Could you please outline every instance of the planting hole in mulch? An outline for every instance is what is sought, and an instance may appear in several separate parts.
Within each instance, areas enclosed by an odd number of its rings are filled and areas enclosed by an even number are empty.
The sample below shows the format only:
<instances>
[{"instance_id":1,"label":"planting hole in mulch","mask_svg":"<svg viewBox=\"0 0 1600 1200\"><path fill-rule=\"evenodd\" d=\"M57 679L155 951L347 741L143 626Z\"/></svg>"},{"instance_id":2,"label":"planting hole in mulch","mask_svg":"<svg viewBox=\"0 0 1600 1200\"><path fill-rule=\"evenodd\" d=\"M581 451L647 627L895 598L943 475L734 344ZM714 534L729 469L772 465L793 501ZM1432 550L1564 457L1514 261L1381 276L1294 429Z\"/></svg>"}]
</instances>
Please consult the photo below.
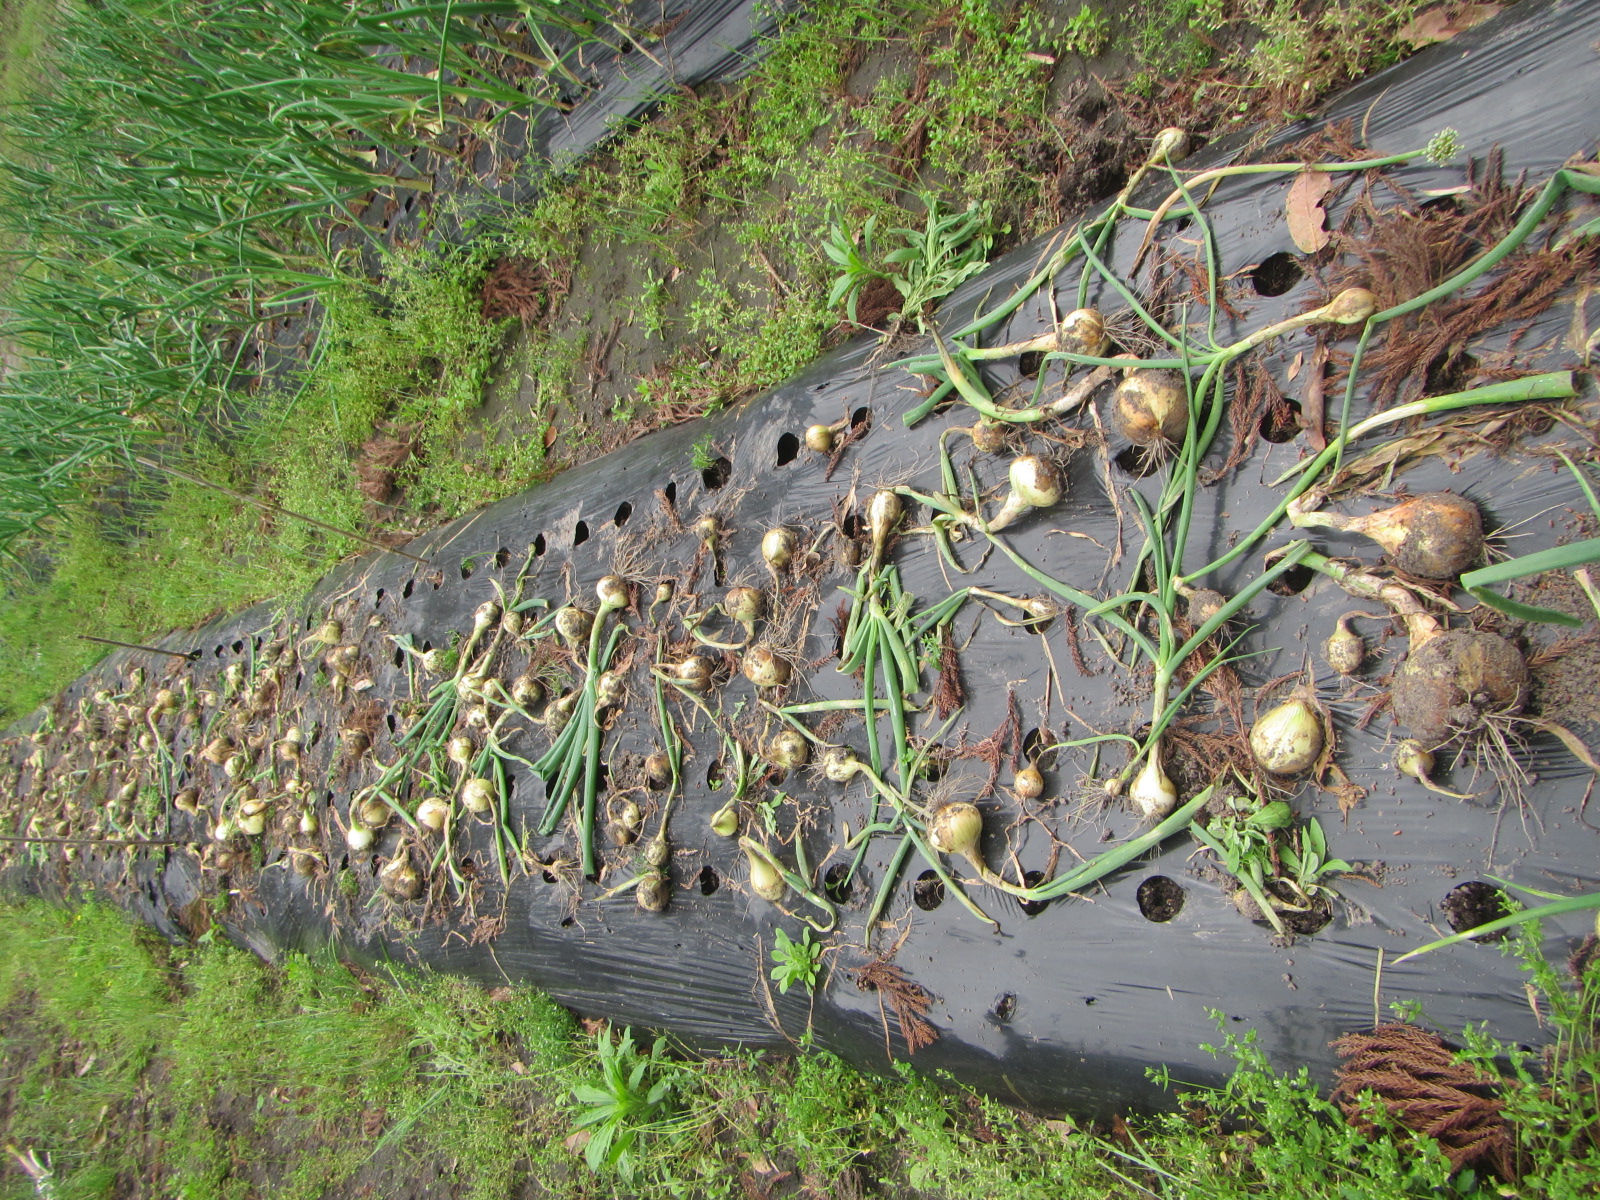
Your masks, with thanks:
<instances>
[{"instance_id":1,"label":"planting hole in mulch","mask_svg":"<svg viewBox=\"0 0 1600 1200\"><path fill-rule=\"evenodd\" d=\"M945 896L945 886L934 870L928 869L919 874L913 885L913 900L917 907L924 911L933 911L943 903Z\"/></svg>"},{"instance_id":2,"label":"planting hole in mulch","mask_svg":"<svg viewBox=\"0 0 1600 1200\"><path fill-rule=\"evenodd\" d=\"M1440 904L1452 932L1461 933L1508 915L1507 897L1501 889L1481 881L1468 881L1452 889ZM1502 930L1476 939L1486 942L1497 941L1506 937L1510 930Z\"/></svg>"},{"instance_id":3,"label":"planting hole in mulch","mask_svg":"<svg viewBox=\"0 0 1600 1200\"><path fill-rule=\"evenodd\" d=\"M1251 286L1258 296L1275 297L1288 293L1300 280L1304 272L1295 256L1287 252L1280 252L1270 256L1257 265L1250 273Z\"/></svg>"},{"instance_id":4,"label":"planting hole in mulch","mask_svg":"<svg viewBox=\"0 0 1600 1200\"><path fill-rule=\"evenodd\" d=\"M1137 888L1136 899L1140 912L1147 920L1157 923L1164 923L1173 919L1182 909L1186 893L1182 886L1168 876L1156 875L1145 879Z\"/></svg>"}]
</instances>

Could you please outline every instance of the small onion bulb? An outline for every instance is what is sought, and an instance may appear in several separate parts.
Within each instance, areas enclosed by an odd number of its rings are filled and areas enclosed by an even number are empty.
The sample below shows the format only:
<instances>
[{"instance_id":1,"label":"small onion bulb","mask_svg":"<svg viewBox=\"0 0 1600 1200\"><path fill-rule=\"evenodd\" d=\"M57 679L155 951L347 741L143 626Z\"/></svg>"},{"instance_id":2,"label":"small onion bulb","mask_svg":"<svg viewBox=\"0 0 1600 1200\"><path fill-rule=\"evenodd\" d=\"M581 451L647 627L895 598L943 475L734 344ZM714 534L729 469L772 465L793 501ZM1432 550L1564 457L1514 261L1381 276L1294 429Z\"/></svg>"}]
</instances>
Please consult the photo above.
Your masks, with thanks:
<instances>
[{"instance_id":1,"label":"small onion bulb","mask_svg":"<svg viewBox=\"0 0 1600 1200\"><path fill-rule=\"evenodd\" d=\"M773 688L786 686L792 677L790 664L769 647L764 645L754 647L745 654L742 661L742 672L756 687Z\"/></svg>"},{"instance_id":2,"label":"small onion bulb","mask_svg":"<svg viewBox=\"0 0 1600 1200\"><path fill-rule=\"evenodd\" d=\"M783 770L790 771L805 765L809 759L810 749L807 739L797 731L792 729L782 729L769 740L766 749L766 756L771 763Z\"/></svg>"},{"instance_id":3,"label":"small onion bulb","mask_svg":"<svg viewBox=\"0 0 1600 1200\"><path fill-rule=\"evenodd\" d=\"M775 572L785 569L791 561L797 547L797 541L794 534L786 528L780 526L768 530L763 537L761 545L761 554L769 569Z\"/></svg>"},{"instance_id":4,"label":"small onion bulb","mask_svg":"<svg viewBox=\"0 0 1600 1200\"><path fill-rule=\"evenodd\" d=\"M1054 506L1060 499L1063 491L1062 479L1056 468L1046 459L1032 455L1024 455L1014 460L1009 469L1009 478L1012 490L999 513L987 524L991 531L1003 529L1031 509Z\"/></svg>"},{"instance_id":5,"label":"small onion bulb","mask_svg":"<svg viewBox=\"0 0 1600 1200\"><path fill-rule=\"evenodd\" d=\"M1158 820L1171 814L1177 806L1178 796L1176 787L1161 767L1159 743L1152 746L1144 765L1128 789L1128 794L1138 811L1147 819Z\"/></svg>"},{"instance_id":6,"label":"small onion bulb","mask_svg":"<svg viewBox=\"0 0 1600 1200\"><path fill-rule=\"evenodd\" d=\"M448 802L438 797L427 797L419 803L415 816L418 824L435 833L441 832L448 821L450 810Z\"/></svg>"},{"instance_id":7,"label":"small onion bulb","mask_svg":"<svg viewBox=\"0 0 1600 1200\"><path fill-rule=\"evenodd\" d=\"M834 430L830 425L818 423L812 425L806 429L805 440L808 449L815 453L823 454L830 453L834 446Z\"/></svg>"},{"instance_id":8,"label":"small onion bulb","mask_svg":"<svg viewBox=\"0 0 1600 1200\"><path fill-rule=\"evenodd\" d=\"M471 813L481 814L489 811L493 803L495 792L493 783L487 778L475 777L466 781L462 786L460 795L463 806Z\"/></svg>"},{"instance_id":9,"label":"small onion bulb","mask_svg":"<svg viewBox=\"0 0 1600 1200\"><path fill-rule=\"evenodd\" d=\"M748 837L740 837L739 844L746 853L749 865L749 879L751 890L759 897L770 902L780 902L787 893L788 887L777 863L765 849Z\"/></svg>"}]
</instances>

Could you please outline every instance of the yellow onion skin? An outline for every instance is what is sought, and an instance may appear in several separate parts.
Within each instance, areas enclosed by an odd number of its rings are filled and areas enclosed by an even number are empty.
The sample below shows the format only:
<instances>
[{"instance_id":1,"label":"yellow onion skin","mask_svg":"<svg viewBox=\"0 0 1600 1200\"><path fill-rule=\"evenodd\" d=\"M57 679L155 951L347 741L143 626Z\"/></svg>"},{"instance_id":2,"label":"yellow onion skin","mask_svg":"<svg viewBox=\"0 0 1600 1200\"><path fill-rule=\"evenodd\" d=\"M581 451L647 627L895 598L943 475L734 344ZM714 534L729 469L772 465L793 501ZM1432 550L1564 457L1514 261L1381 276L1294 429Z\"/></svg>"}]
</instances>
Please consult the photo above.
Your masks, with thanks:
<instances>
[{"instance_id":1,"label":"yellow onion skin","mask_svg":"<svg viewBox=\"0 0 1600 1200\"><path fill-rule=\"evenodd\" d=\"M1363 532L1383 545L1393 566L1406 574L1429 580L1453 580L1479 560L1483 549L1482 513L1474 502L1449 491L1416 495L1359 523Z\"/></svg>"},{"instance_id":2,"label":"yellow onion skin","mask_svg":"<svg viewBox=\"0 0 1600 1200\"><path fill-rule=\"evenodd\" d=\"M1305 700L1293 698L1276 706L1258 718L1252 728L1249 739L1252 753L1258 765L1274 775L1294 775L1310 769L1321 755L1325 739L1323 724L1319 713Z\"/></svg>"},{"instance_id":3,"label":"yellow onion skin","mask_svg":"<svg viewBox=\"0 0 1600 1200\"><path fill-rule=\"evenodd\" d=\"M807 428L805 439L808 449L815 453L826 454L832 451L835 439L833 429L828 425L818 423Z\"/></svg>"},{"instance_id":4,"label":"yellow onion skin","mask_svg":"<svg viewBox=\"0 0 1600 1200\"><path fill-rule=\"evenodd\" d=\"M787 893L788 886L781 873L766 851L748 837L741 837L738 842L746 854L750 870L749 881L752 892L764 900L775 903L781 901Z\"/></svg>"},{"instance_id":5,"label":"yellow onion skin","mask_svg":"<svg viewBox=\"0 0 1600 1200\"><path fill-rule=\"evenodd\" d=\"M934 815L927 828L928 844L939 853L959 855L970 860L978 854L983 825L981 813L976 806L968 802L956 801L945 805Z\"/></svg>"},{"instance_id":6,"label":"yellow onion skin","mask_svg":"<svg viewBox=\"0 0 1600 1200\"><path fill-rule=\"evenodd\" d=\"M653 870L641 876L635 890L637 906L643 911L657 913L664 912L670 903L670 888L666 874L659 870Z\"/></svg>"},{"instance_id":7,"label":"yellow onion skin","mask_svg":"<svg viewBox=\"0 0 1600 1200\"><path fill-rule=\"evenodd\" d=\"M1045 787L1043 775L1036 766L1031 765L1018 771L1013 781L1013 791L1020 800L1037 800L1043 795Z\"/></svg>"},{"instance_id":8,"label":"yellow onion skin","mask_svg":"<svg viewBox=\"0 0 1600 1200\"><path fill-rule=\"evenodd\" d=\"M1059 502L1064 489L1061 477L1054 465L1047 460L1033 455L1025 455L1014 460L1009 469L1009 479L1012 490L1001 510L988 526L991 531L997 531L1005 528L1031 509L1049 507Z\"/></svg>"},{"instance_id":9,"label":"yellow onion skin","mask_svg":"<svg viewBox=\"0 0 1600 1200\"><path fill-rule=\"evenodd\" d=\"M1151 749L1144 765L1127 789L1128 796L1143 817L1150 820L1159 820L1171 814L1177 807L1178 795L1176 787L1161 767L1159 745Z\"/></svg>"},{"instance_id":10,"label":"yellow onion skin","mask_svg":"<svg viewBox=\"0 0 1600 1200\"><path fill-rule=\"evenodd\" d=\"M1136 446L1179 445L1186 439L1189 418L1187 394L1182 376L1175 370L1140 368L1130 372L1118 385L1113 394L1111 404L1112 421L1119 433L1129 442Z\"/></svg>"}]
</instances>

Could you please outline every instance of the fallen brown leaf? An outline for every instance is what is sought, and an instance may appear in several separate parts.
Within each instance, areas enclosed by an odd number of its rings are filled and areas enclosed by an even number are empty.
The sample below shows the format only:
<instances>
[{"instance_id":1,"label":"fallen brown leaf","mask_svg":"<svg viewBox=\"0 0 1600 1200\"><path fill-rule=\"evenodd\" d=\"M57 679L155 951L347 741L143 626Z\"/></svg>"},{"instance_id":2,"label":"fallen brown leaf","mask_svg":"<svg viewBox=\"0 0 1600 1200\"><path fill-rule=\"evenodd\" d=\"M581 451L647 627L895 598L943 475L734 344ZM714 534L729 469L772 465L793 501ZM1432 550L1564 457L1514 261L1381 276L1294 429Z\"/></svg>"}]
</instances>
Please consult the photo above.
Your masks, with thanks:
<instances>
[{"instance_id":1,"label":"fallen brown leaf","mask_svg":"<svg viewBox=\"0 0 1600 1200\"><path fill-rule=\"evenodd\" d=\"M1498 4L1468 4L1459 6L1441 5L1425 10L1397 32L1397 38L1414 46L1446 41L1499 13L1503 6Z\"/></svg>"},{"instance_id":2,"label":"fallen brown leaf","mask_svg":"<svg viewBox=\"0 0 1600 1200\"><path fill-rule=\"evenodd\" d=\"M1328 243L1329 235L1324 226L1326 214L1320 203L1332 187L1332 179L1326 172L1307 171L1300 172L1291 184L1286 200L1286 216L1291 237L1298 249L1307 254L1315 253Z\"/></svg>"}]
</instances>

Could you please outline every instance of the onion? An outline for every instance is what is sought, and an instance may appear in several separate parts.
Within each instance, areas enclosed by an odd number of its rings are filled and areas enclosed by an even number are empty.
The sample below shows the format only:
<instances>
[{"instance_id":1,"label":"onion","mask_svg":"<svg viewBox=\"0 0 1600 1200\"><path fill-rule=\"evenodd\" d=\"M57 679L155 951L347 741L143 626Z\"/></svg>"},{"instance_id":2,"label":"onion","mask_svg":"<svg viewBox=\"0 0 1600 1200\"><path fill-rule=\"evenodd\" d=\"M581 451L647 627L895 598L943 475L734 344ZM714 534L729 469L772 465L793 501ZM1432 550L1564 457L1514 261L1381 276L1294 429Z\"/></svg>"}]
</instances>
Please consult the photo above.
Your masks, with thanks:
<instances>
[{"instance_id":1,"label":"onion","mask_svg":"<svg viewBox=\"0 0 1600 1200\"><path fill-rule=\"evenodd\" d=\"M365 753L370 747L370 736L365 730L357 728L346 728L341 730L339 735L342 746L346 753L353 758Z\"/></svg>"},{"instance_id":2,"label":"onion","mask_svg":"<svg viewBox=\"0 0 1600 1200\"><path fill-rule=\"evenodd\" d=\"M306 640L311 643L331 646L340 642L343 636L343 626L338 620L330 619L321 624Z\"/></svg>"},{"instance_id":3,"label":"onion","mask_svg":"<svg viewBox=\"0 0 1600 1200\"><path fill-rule=\"evenodd\" d=\"M627 583L622 577L613 574L602 577L596 584L596 593L601 614L628 607L631 599Z\"/></svg>"},{"instance_id":4,"label":"onion","mask_svg":"<svg viewBox=\"0 0 1600 1200\"><path fill-rule=\"evenodd\" d=\"M1458 799L1472 799L1472 796L1450 791L1434 783L1431 778L1435 763L1435 755L1416 739L1404 739L1397 746L1393 761L1396 770L1412 778L1431 791Z\"/></svg>"},{"instance_id":5,"label":"onion","mask_svg":"<svg viewBox=\"0 0 1600 1200\"><path fill-rule=\"evenodd\" d=\"M968 431L975 448L981 453L998 454L1004 449L1008 439L1009 430L1003 422L982 418Z\"/></svg>"},{"instance_id":6,"label":"onion","mask_svg":"<svg viewBox=\"0 0 1600 1200\"><path fill-rule=\"evenodd\" d=\"M1159 132L1153 142L1150 158L1152 162L1176 162L1188 157L1191 145L1189 135L1180 127L1166 127Z\"/></svg>"},{"instance_id":7,"label":"onion","mask_svg":"<svg viewBox=\"0 0 1600 1200\"><path fill-rule=\"evenodd\" d=\"M1426 747L1435 747L1458 735L1470 737L1478 733L1486 718L1520 712L1529 695L1530 675L1524 656L1513 643L1496 634L1469 630L1453 630L1441 633L1410 651L1391 684L1391 710L1410 735Z\"/></svg>"},{"instance_id":8,"label":"onion","mask_svg":"<svg viewBox=\"0 0 1600 1200\"><path fill-rule=\"evenodd\" d=\"M872 555L871 562L874 573L881 567L890 537L903 516L904 506L900 496L890 489L879 489L868 504L867 519Z\"/></svg>"},{"instance_id":9,"label":"onion","mask_svg":"<svg viewBox=\"0 0 1600 1200\"><path fill-rule=\"evenodd\" d=\"M1060 474L1048 460L1032 455L1024 455L1014 460L1009 469L1009 478L1012 490L1001 510L987 525L992 532L1003 529L1031 509L1052 506L1060 500L1064 488Z\"/></svg>"},{"instance_id":10,"label":"onion","mask_svg":"<svg viewBox=\"0 0 1600 1200\"><path fill-rule=\"evenodd\" d=\"M221 765L227 761L234 751L235 745L232 739L226 736L219 736L207 744L199 754L202 759L215 765Z\"/></svg>"},{"instance_id":11,"label":"onion","mask_svg":"<svg viewBox=\"0 0 1600 1200\"><path fill-rule=\"evenodd\" d=\"M1361 669L1366 657L1367 647L1364 639L1349 627L1349 622L1356 616L1372 617L1372 614L1353 612L1342 615L1337 619L1334 633L1329 636L1324 647L1325 657L1330 666L1338 673L1345 676L1353 675Z\"/></svg>"},{"instance_id":12,"label":"onion","mask_svg":"<svg viewBox=\"0 0 1600 1200\"><path fill-rule=\"evenodd\" d=\"M1026 801L1037 800L1044 794L1045 784L1043 776L1036 766L1031 764L1016 773L1013 781L1012 790L1018 798Z\"/></svg>"},{"instance_id":13,"label":"onion","mask_svg":"<svg viewBox=\"0 0 1600 1200\"><path fill-rule=\"evenodd\" d=\"M425 672L438 675L448 674L454 671L459 661L459 657L454 650L446 647L437 647L422 653L421 662Z\"/></svg>"},{"instance_id":14,"label":"onion","mask_svg":"<svg viewBox=\"0 0 1600 1200\"><path fill-rule=\"evenodd\" d=\"M656 870L641 875L635 889L636 903L642 911L662 913L668 906L670 898L670 890L667 877L663 872Z\"/></svg>"},{"instance_id":15,"label":"onion","mask_svg":"<svg viewBox=\"0 0 1600 1200\"><path fill-rule=\"evenodd\" d=\"M1327 305L1320 310L1321 319L1334 323L1350 325L1364 322L1377 312L1379 307L1378 297L1366 288L1350 288L1342 291Z\"/></svg>"},{"instance_id":16,"label":"onion","mask_svg":"<svg viewBox=\"0 0 1600 1200\"><path fill-rule=\"evenodd\" d=\"M1191 588L1184 592L1187 602L1187 620L1197 630L1223 609L1228 599L1221 593L1213 589L1205 588Z\"/></svg>"},{"instance_id":17,"label":"onion","mask_svg":"<svg viewBox=\"0 0 1600 1200\"><path fill-rule=\"evenodd\" d=\"M730 800L711 818L709 825L713 833L725 838L732 837L737 833L739 824L736 800Z\"/></svg>"},{"instance_id":18,"label":"onion","mask_svg":"<svg viewBox=\"0 0 1600 1200\"><path fill-rule=\"evenodd\" d=\"M719 518L713 514L709 514L697 521L694 527L695 532L700 538L703 544L714 549L717 541L724 534L724 529Z\"/></svg>"},{"instance_id":19,"label":"onion","mask_svg":"<svg viewBox=\"0 0 1600 1200\"><path fill-rule=\"evenodd\" d=\"M359 814L361 822L375 831L387 825L392 815L392 810L388 804L377 796L370 796L360 801Z\"/></svg>"},{"instance_id":20,"label":"onion","mask_svg":"<svg viewBox=\"0 0 1600 1200\"><path fill-rule=\"evenodd\" d=\"M1128 794L1137 809L1145 818L1155 820L1168 816L1177 806L1178 795L1176 787L1162 769L1159 742L1151 745L1145 764L1128 789Z\"/></svg>"},{"instance_id":21,"label":"onion","mask_svg":"<svg viewBox=\"0 0 1600 1200\"><path fill-rule=\"evenodd\" d=\"M807 428L805 436L805 442L808 448L815 453L824 454L832 452L834 444L834 430L830 425L820 424L814 424Z\"/></svg>"},{"instance_id":22,"label":"onion","mask_svg":"<svg viewBox=\"0 0 1600 1200\"><path fill-rule=\"evenodd\" d=\"M483 602L474 611L473 634L476 637L500 621L502 610L498 602L492 600Z\"/></svg>"},{"instance_id":23,"label":"onion","mask_svg":"<svg viewBox=\"0 0 1600 1200\"><path fill-rule=\"evenodd\" d=\"M173 805L180 811L193 815L197 815L199 794L197 789L190 787L179 790L173 797Z\"/></svg>"},{"instance_id":24,"label":"onion","mask_svg":"<svg viewBox=\"0 0 1600 1200\"><path fill-rule=\"evenodd\" d=\"M749 864L749 881L752 892L764 900L775 903L782 900L788 891L788 886L783 878L780 867L767 851L748 837L740 837L739 844L746 854Z\"/></svg>"},{"instance_id":25,"label":"onion","mask_svg":"<svg viewBox=\"0 0 1600 1200\"><path fill-rule=\"evenodd\" d=\"M346 831L346 840L348 848L353 852L360 853L370 849L374 841L374 832L358 820L352 819Z\"/></svg>"},{"instance_id":26,"label":"onion","mask_svg":"<svg viewBox=\"0 0 1600 1200\"><path fill-rule=\"evenodd\" d=\"M609 819L607 827L607 835L612 844L620 847L628 845L637 840L643 818L642 812L634 801L625 797L613 796L607 804Z\"/></svg>"},{"instance_id":27,"label":"onion","mask_svg":"<svg viewBox=\"0 0 1600 1200\"><path fill-rule=\"evenodd\" d=\"M320 830L320 821L315 811L310 808L303 808L298 819L298 829L301 834L308 836L315 836Z\"/></svg>"},{"instance_id":28,"label":"onion","mask_svg":"<svg viewBox=\"0 0 1600 1200\"><path fill-rule=\"evenodd\" d=\"M982 816L977 807L969 802L953 802L945 805L934 814L927 827L927 841L938 853L958 855L977 865L981 862L979 843L983 828Z\"/></svg>"},{"instance_id":29,"label":"onion","mask_svg":"<svg viewBox=\"0 0 1600 1200\"><path fill-rule=\"evenodd\" d=\"M832 782L842 784L851 781L859 772L862 765L855 752L848 747L830 747L824 754L820 764L824 776Z\"/></svg>"},{"instance_id":30,"label":"onion","mask_svg":"<svg viewBox=\"0 0 1600 1200\"><path fill-rule=\"evenodd\" d=\"M671 848L663 832L659 833L645 845L644 856L647 863L651 866L658 869L664 868L671 855Z\"/></svg>"},{"instance_id":31,"label":"onion","mask_svg":"<svg viewBox=\"0 0 1600 1200\"><path fill-rule=\"evenodd\" d=\"M667 579L659 582L656 586L652 607L670 603L675 595L675 585L673 580Z\"/></svg>"},{"instance_id":32,"label":"onion","mask_svg":"<svg viewBox=\"0 0 1600 1200\"><path fill-rule=\"evenodd\" d=\"M324 662L331 672L338 676L347 678L353 674L356 668L360 652L356 645L342 645L334 648L324 656Z\"/></svg>"},{"instance_id":33,"label":"onion","mask_svg":"<svg viewBox=\"0 0 1600 1200\"><path fill-rule=\"evenodd\" d=\"M152 701L151 712L158 715L176 711L180 706L179 698L173 690L166 688L162 688L157 691Z\"/></svg>"},{"instance_id":34,"label":"onion","mask_svg":"<svg viewBox=\"0 0 1600 1200\"><path fill-rule=\"evenodd\" d=\"M409 850L403 849L379 869L378 876L380 888L392 898L401 901L413 901L421 895L423 888L423 879L412 864Z\"/></svg>"},{"instance_id":35,"label":"onion","mask_svg":"<svg viewBox=\"0 0 1600 1200\"><path fill-rule=\"evenodd\" d=\"M645 781L648 787L656 791L664 790L671 785L673 776L671 759L666 753L658 751L646 756L642 768Z\"/></svg>"},{"instance_id":36,"label":"onion","mask_svg":"<svg viewBox=\"0 0 1600 1200\"><path fill-rule=\"evenodd\" d=\"M266 825L266 813L264 807L253 811L245 811L242 807L237 821L238 830L247 836L253 837L260 836L264 833Z\"/></svg>"},{"instance_id":37,"label":"onion","mask_svg":"<svg viewBox=\"0 0 1600 1200\"><path fill-rule=\"evenodd\" d=\"M575 605L568 605L558 610L554 623L557 633L571 645L577 645L588 637L593 626L594 619L593 615Z\"/></svg>"},{"instance_id":38,"label":"onion","mask_svg":"<svg viewBox=\"0 0 1600 1200\"><path fill-rule=\"evenodd\" d=\"M1366 535L1384 548L1392 565L1405 574L1428 580L1449 580L1457 577L1481 557L1483 549L1482 515L1475 502L1451 492L1434 492L1413 496L1390 508L1357 519L1326 512L1312 512L1290 507L1291 522L1300 527L1324 527Z\"/></svg>"},{"instance_id":39,"label":"onion","mask_svg":"<svg viewBox=\"0 0 1600 1200\"><path fill-rule=\"evenodd\" d=\"M722 605L724 611L729 618L745 626L748 635L754 622L764 616L766 611L765 597L760 590L745 585L728 589Z\"/></svg>"},{"instance_id":40,"label":"onion","mask_svg":"<svg viewBox=\"0 0 1600 1200\"><path fill-rule=\"evenodd\" d=\"M525 627L525 619L522 613L508 608L502 615L500 621L500 628L507 636L515 638L521 635Z\"/></svg>"},{"instance_id":41,"label":"onion","mask_svg":"<svg viewBox=\"0 0 1600 1200\"><path fill-rule=\"evenodd\" d=\"M1187 434L1189 415L1188 400L1183 378L1178 372L1164 369L1139 368L1129 372L1118 385L1112 396L1112 420L1119 433L1132 444L1142 446L1181 444Z\"/></svg>"},{"instance_id":42,"label":"onion","mask_svg":"<svg viewBox=\"0 0 1600 1200\"><path fill-rule=\"evenodd\" d=\"M238 779L248 770L251 764L251 760L248 752L236 752L228 757L223 764L224 774L230 779Z\"/></svg>"},{"instance_id":43,"label":"onion","mask_svg":"<svg viewBox=\"0 0 1600 1200\"><path fill-rule=\"evenodd\" d=\"M520 707L530 709L538 705L545 697L545 688L537 678L530 674L523 674L513 681L510 691L511 700Z\"/></svg>"},{"instance_id":44,"label":"onion","mask_svg":"<svg viewBox=\"0 0 1600 1200\"><path fill-rule=\"evenodd\" d=\"M487 778L475 777L466 780L461 789L460 796L463 805L470 813L479 814L487 812L491 809L495 796L495 785Z\"/></svg>"},{"instance_id":45,"label":"onion","mask_svg":"<svg viewBox=\"0 0 1600 1200\"><path fill-rule=\"evenodd\" d=\"M292 726L286 730L277 747L279 757L288 762L298 762L302 756L304 744L304 736L302 730L297 726Z\"/></svg>"},{"instance_id":46,"label":"onion","mask_svg":"<svg viewBox=\"0 0 1600 1200\"><path fill-rule=\"evenodd\" d=\"M756 687L775 688L787 685L791 676L791 665L768 646L755 646L745 654L742 663L742 672Z\"/></svg>"},{"instance_id":47,"label":"onion","mask_svg":"<svg viewBox=\"0 0 1600 1200\"><path fill-rule=\"evenodd\" d=\"M572 691L556 698L547 705L542 716L545 724L552 735L558 734L570 721L576 710L580 697L580 692Z\"/></svg>"},{"instance_id":48,"label":"onion","mask_svg":"<svg viewBox=\"0 0 1600 1200\"><path fill-rule=\"evenodd\" d=\"M219 843L225 843L233 838L237 831L235 823L230 817L222 817L217 820L212 830L212 839Z\"/></svg>"},{"instance_id":49,"label":"onion","mask_svg":"<svg viewBox=\"0 0 1600 1200\"><path fill-rule=\"evenodd\" d=\"M1056 333L1057 348L1062 351L1092 357L1101 357L1109 347L1109 338L1103 318L1097 309L1081 308L1069 312L1061 321Z\"/></svg>"},{"instance_id":50,"label":"onion","mask_svg":"<svg viewBox=\"0 0 1600 1200\"><path fill-rule=\"evenodd\" d=\"M1307 701L1299 697L1294 697L1278 705L1257 719L1249 735L1251 751L1258 765L1270 773L1278 775L1292 775L1305 771L1314 765L1322 753L1325 742L1325 733L1320 713Z\"/></svg>"},{"instance_id":51,"label":"onion","mask_svg":"<svg viewBox=\"0 0 1600 1200\"><path fill-rule=\"evenodd\" d=\"M626 699L627 673L620 670L610 670L601 674L596 681L596 706L601 709L622 707Z\"/></svg>"},{"instance_id":52,"label":"onion","mask_svg":"<svg viewBox=\"0 0 1600 1200\"><path fill-rule=\"evenodd\" d=\"M435 833L441 832L448 821L450 810L449 803L440 797L427 797L419 803L415 815L418 824Z\"/></svg>"},{"instance_id":53,"label":"onion","mask_svg":"<svg viewBox=\"0 0 1600 1200\"><path fill-rule=\"evenodd\" d=\"M771 763L783 770L790 771L802 766L809 760L810 752L809 743L805 737L793 729L782 729L769 740L766 749L766 756Z\"/></svg>"},{"instance_id":54,"label":"onion","mask_svg":"<svg viewBox=\"0 0 1600 1200\"><path fill-rule=\"evenodd\" d=\"M709 659L700 655L691 655L680 663L667 668L666 672L680 685L691 692L704 692L710 688L716 665Z\"/></svg>"},{"instance_id":55,"label":"onion","mask_svg":"<svg viewBox=\"0 0 1600 1200\"><path fill-rule=\"evenodd\" d=\"M768 530L763 537L761 545L761 554L769 569L775 573L787 567L791 561L798 544L794 534L786 528L780 526Z\"/></svg>"}]
</instances>

